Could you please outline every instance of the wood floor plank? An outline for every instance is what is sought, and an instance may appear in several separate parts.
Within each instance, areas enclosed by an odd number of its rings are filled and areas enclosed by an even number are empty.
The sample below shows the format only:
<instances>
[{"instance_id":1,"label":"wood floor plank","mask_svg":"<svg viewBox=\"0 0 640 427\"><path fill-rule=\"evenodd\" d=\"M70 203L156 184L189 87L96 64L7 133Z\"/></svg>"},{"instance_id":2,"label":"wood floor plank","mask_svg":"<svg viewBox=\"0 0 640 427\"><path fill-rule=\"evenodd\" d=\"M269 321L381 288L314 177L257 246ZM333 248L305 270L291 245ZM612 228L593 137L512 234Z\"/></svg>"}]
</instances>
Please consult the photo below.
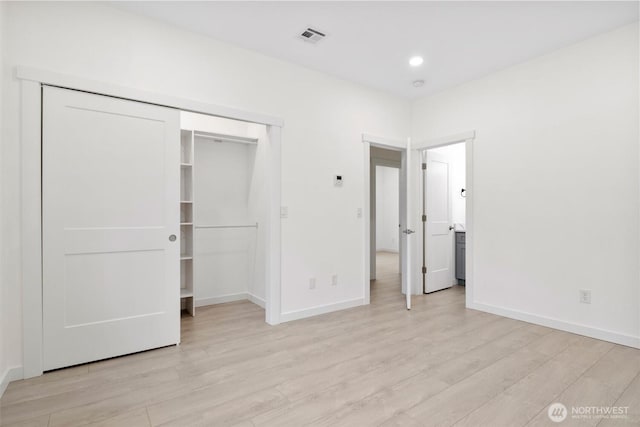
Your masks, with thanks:
<instances>
[{"instance_id":1,"label":"wood floor plank","mask_svg":"<svg viewBox=\"0 0 640 427\"><path fill-rule=\"evenodd\" d=\"M318 391L343 381L365 374L381 365L385 367L392 363L399 364L416 360L418 352L430 354L430 361L435 361L437 353L442 358L448 358L457 351L462 352L456 344L463 341L467 345L482 342L482 336L489 337L474 330L468 331L464 327L456 331L452 331L448 340L444 340L433 337L428 344L420 343L406 338L414 335L413 331L398 331L393 338L387 341L388 347L381 348L376 344L372 345L372 351L358 357L333 365L328 368L312 371L307 374L282 383L277 387L281 392L292 399L297 400L302 398L309 394L311 389L308 385L313 384L313 390ZM484 322L478 322L478 328L485 326L496 334L504 333L506 325L502 327L501 331ZM459 340L453 339L460 336Z\"/></svg>"},{"instance_id":2,"label":"wood floor plank","mask_svg":"<svg viewBox=\"0 0 640 427\"><path fill-rule=\"evenodd\" d=\"M476 350L470 353L472 357L465 351L451 352L447 347L455 348L458 344L455 340L438 346L428 353L428 358L418 360L414 368L419 374L405 381L401 381L366 398L349 405L317 422L316 424L325 426L340 425L346 426L369 422L369 415L381 416L385 419L407 410L430 397L418 391L422 384L429 384L435 380L435 386L439 386L443 391L459 380L458 376L467 377L494 363L504 357L505 352L514 352L527 345L530 340L551 334L549 330L532 326L514 328L512 322L505 322L505 325L511 325L512 329L499 331L503 335L497 336L475 333L464 337L463 343L476 343Z\"/></svg>"},{"instance_id":3,"label":"wood floor plank","mask_svg":"<svg viewBox=\"0 0 640 427\"><path fill-rule=\"evenodd\" d=\"M0 401L0 423L3 427L144 426L342 426L465 426L515 427L521 425L549 425L545 410L551 402L630 406L627 420L589 420L585 425L638 425L640 421L640 351L466 308L463 286L413 298L413 309L407 312L397 267L397 254L379 255L378 280L371 283L371 304L275 326L264 323L264 309L245 301L198 308L196 317L183 316L181 346L174 346L55 371L36 378L11 383Z\"/></svg>"},{"instance_id":4,"label":"wood floor plank","mask_svg":"<svg viewBox=\"0 0 640 427\"><path fill-rule=\"evenodd\" d=\"M596 408L613 406L640 371L640 351L631 348L618 345L613 345L611 349L605 354L581 376L558 396L555 401L561 403L567 407L569 414L566 420L562 422L563 426L594 426L603 420L600 416L589 414L578 414L574 417L572 408L587 407L592 407ZM526 425L530 426L547 425L549 420L546 407Z\"/></svg>"},{"instance_id":5,"label":"wood floor plank","mask_svg":"<svg viewBox=\"0 0 640 427\"><path fill-rule=\"evenodd\" d=\"M640 426L640 373L632 381L619 398L615 401L614 406L626 408L624 416L620 417L603 418L598 425L598 427L619 427Z\"/></svg>"},{"instance_id":6,"label":"wood floor plank","mask_svg":"<svg viewBox=\"0 0 640 427\"><path fill-rule=\"evenodd\" d=\"M551 356L548 352L549 343L556 342L555 337L560 334L555 332L543 336L535 340L530 344L500 359L491 365L456 383L446 390L434 397L417 405L406 411L408 415L427 426L440 426L453 424L525 376L534 369L548 360Z\"/></svg>"},{"instance_id":7,"label":"wood floor plank","mask_svg":"<svg viewBox=\"0 0 640 427\"><path fill-rule=\"evenodd\" d=\"M2 411L0 411L0 424L4 427L4 426L9 427L48 427L50 415L39 416L34 418L29 418L25 420L14 422L3 422Z\"/></svg>"},{"instance_id":8,"label":"wood floor plank","mask_svg":"<svg viewBox=\"0 0 640 427\"><path fill-rule=\"evenodd\" d=\"M288 401L282 394L273 389L265 389L249 395L243 396L203 410L196 411L190 415L182 416L163 423L158 423L151 410L150 415L153 425L160 425L164 427L216 426L220 426L235 425L241 422L253 426L253 423L249 420L255 415L275 408L284 406Z\"/></svg>"},{"instance_id":9,"label":"wood floor plank","mask_svg":"<svg viewBox=\"0 0 640 427\"><path fill-rule=\"evenodd\" d=\"M380 425L380 427L422 427L422 424L417 421L406 414L401 412L389 418Z\"/></svg>"},{"instance_id":10,"label":"wood floor plank","mask_svg":"<svg viewBox=\"0 0 640 427\"><path fill-rule=\"evenodd\" d=\"M457 426L465 426L470 427L492 423L497 427L521 426L526 424L542 410L552 403L559 394L580 377L583 373L612 348L612 344L564 333L564 338L570 344L566 349L506 390L483 405L455 424Z\"/></svg>"},{"instance_id":11,"label":"wood floor plank","mask_svg":"<svg viewBox=\"0 0 640 427\"><path fill-rule=\"evenodd\" d=\"M88 426L95 427L149 427L151 424L145 407L123 412L111 417L94 423L88 424Z\"/></svg>"},{"instance_id":12,"label":"wood floor plank","mask_svg":"<svg viewBox=\"0 0 640 427\"><path fill-rule=\"evenodd\" d=\"M313 421L326 415L333 413L351 402L360 400L381 388L416 374L416 368L408 362L406 358L399 356L396 363L390 360L374 369L362 374L337 383L327 388L316 388L312 383L308 383L309 389L315 391L311 394L306 394L304 398L298 400L285 407L263 414L252 420L256 426L265 425L308 425Z\"/></svg>"},{"instance_id":13,"label":"wood floor plank","mask_svg":"<svg viewBox=\"0 0 640 427\"><path fill-rule=\"evenodd\" d=\"M179 394L184 390L191 390L194 386L186 382L181 383L175 370L163 370L159 372L140 376L120 385L110 384L103 389L110 394L103 398L90 401L81 405L77 405L55 411L51 415L49 427L69 427L80 426L102 422L114 418L123 413L143 408L152 401L160 399L168 399ZM99 385L96 389L100 389Z\"/></svg>"}]
</instances>

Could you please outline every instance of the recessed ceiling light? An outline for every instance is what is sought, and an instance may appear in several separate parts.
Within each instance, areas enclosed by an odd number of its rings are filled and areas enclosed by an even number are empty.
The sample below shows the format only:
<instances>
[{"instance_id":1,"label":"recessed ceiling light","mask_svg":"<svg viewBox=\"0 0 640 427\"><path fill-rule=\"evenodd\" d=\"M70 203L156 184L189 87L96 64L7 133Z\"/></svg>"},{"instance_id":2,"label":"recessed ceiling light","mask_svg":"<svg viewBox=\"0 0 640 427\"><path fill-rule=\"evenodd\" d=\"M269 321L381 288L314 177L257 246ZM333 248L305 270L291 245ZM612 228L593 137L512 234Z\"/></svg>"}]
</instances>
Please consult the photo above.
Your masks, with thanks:
<instances>
[{"instance_id":1,"label":"recessed ceiling light","mask_svg":"<svg viewBox=\"0 0 640 427\"><path fill-rule=\"evenodd\" d=\"M424 61L422 57L420 56L415 56L410 58L409 63L411 66L416 67L422 65Z\"/></svg>"},{"instance_id":2,"label":"recessed ceiling light","mask_svg":"<svg viewBox=\"0 0 640 427\"><path fill-rule=\"evenodd\" d=\"M412 85L417 88L423 86L425 82L424 80L416 80L412 82Z\"/></svg>"}]
</instances>

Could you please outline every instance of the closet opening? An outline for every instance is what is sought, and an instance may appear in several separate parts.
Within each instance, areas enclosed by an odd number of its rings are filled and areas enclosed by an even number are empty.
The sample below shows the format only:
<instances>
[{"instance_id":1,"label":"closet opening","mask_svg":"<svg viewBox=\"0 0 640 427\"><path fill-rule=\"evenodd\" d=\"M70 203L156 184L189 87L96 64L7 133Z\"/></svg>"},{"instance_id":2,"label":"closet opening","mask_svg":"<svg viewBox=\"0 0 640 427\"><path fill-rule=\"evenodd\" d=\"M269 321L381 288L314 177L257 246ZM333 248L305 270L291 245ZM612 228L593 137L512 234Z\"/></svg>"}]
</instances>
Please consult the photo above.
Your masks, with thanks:
<instances>
[{"instance_id":1,"label":"closet opening","mask_svg":"<svg viewBox=\"0 0 640 427\"><path fill-rule=\"evenodd\" d=\"M181 198L180 205L181 227L181 308L184 315L195 315L197 308L236 301L246 300L264 309L266 299L269 204L268 128L264 125L181 111Z\"/></svg>"}]
</instances>

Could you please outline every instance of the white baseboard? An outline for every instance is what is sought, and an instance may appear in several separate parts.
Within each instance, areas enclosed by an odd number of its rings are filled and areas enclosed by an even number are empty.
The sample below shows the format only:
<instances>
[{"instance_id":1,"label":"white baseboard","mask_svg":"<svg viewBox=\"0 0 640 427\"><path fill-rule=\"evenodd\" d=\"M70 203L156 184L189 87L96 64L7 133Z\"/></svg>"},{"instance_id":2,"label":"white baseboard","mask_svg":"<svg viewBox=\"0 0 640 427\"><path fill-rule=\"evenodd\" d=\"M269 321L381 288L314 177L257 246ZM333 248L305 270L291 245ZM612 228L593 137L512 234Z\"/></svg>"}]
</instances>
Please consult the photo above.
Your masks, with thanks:
<instances>
[{"instance_id":1,"label":"white baseboard","mask_svg":"<svg viewBox=\"0 0 640 427\"><path fill-rule=\"evenodd\" d=\"M350 300L319 306L312 307L310 308L282 313L280 317L280 322L286 322L300 319L345 309L363 305L365 304L364 298L359 298Z\"/></svg>"},{"instance_id":2,"label":"white baseboard","mask_svg":"<svg viewBox=\"0 0 640 427\"><path fill-rule=\"evenodd\" d=\"M22 379L23 377L23 367L14 367L10 368L7 368L0 378L0 399L8 386L10 382Z\"/></svg>"},{"instance_id":3,"label":"white baseboard","mask_svg":"<svg viewBox=\"0 0 640 427\"><path fill-rule=\"evenodd\" d=\"M264 299L257 296L251 293L247 293L247 299L253 303L263 308L265 308L265 306L266 304Z\"/></svg>"},{"instance_id":4,"label":"white baseboard","mask_svg":"<svg viewBox=\"0 0 640 427\"><path fill-rule=\"evenodd\" d=\"M241 293L229 294L213 297L204 298L196 299L195 304L196 307L199 307L224 303L248 299L246 291Z\"/></svg>"},{"instance_id":5,"label":"white baseboard","mask_svg":"<svg viewBox=\"0 0 640 427\"><path fill-rule=\"evenodd\" d=\"M215 297L203 298L198 299L194 302L196 307L200 307L219 304L231 302L244 300L248 300L257 305L265 309L265 300L252 294L247 292L242 292L244 293L228 294Z\"/></svg>"},{"instance_id":6,"label":"white baseboard","mask_svg":"<svg viewBox=\"0 0 640 427\"><path fill-rule=\"evenodd\" d=\"M517 310L504 308L482 303L474 302L469 308L535 324L585 336L631 347L640 348L640 337L592 327L584 325L543 316Z\"/></svg>"}]
</instances>

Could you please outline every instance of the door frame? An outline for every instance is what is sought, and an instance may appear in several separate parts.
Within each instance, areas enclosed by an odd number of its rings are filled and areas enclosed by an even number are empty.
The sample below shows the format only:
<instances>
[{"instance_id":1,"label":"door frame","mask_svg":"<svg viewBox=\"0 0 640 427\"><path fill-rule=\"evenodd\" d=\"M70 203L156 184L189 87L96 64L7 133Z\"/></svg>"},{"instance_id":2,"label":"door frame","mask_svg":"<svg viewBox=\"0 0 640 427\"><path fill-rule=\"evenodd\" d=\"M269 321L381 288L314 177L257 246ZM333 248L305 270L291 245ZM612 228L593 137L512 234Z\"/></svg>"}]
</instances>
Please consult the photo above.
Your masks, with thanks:
<instances>
[{"instance_id":1,"label":"door frame","mask_svg":"<svg viewBox=\"0 0 640 427\"><path fill-rule=\"evenodd\" d=\"M474 296L474 247L475 237L474 233L473 188L473 149L476 136L476 131L472 130L467 132L432 139L424 140L412 144L414 149L421 152L430 149L461 143L465 143L465 168L466 172L465 181L466 206L465 213L465 229L466 233L465 238L466 251L465 258L466 275L465 284L465 305L468 309L473 306ZM422 247L420 239L414 239L414 251L422 257ZM419 204L414 205L416 215L422 215L419 211ZM421 180L417 175L416 180Z\"/></svg>"},{"instance_id":2,"label":"door frame","mask_svg":"<svg viewBox=\"0 0 640 427\"><path fill-rule=\"evenodd\" d=\"M153 93L33 68L18 66L15 72L21 86L20 102L21 188L21 234L22 318L23 359L22 378L30 378L43 374L43 348L42 241L42 152L41 147L42 89L44 85L114 97L186 111L266 125L269 142L269 170L268 174L270 195L268 208L269 214L266 243L267 255L265 278L265 321L272 325L280 324L281 308L281 224L280 215L281 193L281 128L285 125L281 118L186 99L163 94Z\"/></svg>"},{"instance_id":3,"label":"door frame","mask_svg":"<svg viewBox=\"0 0 640 427\"><path fill-rule=\"evenodd\" d=\"M370 135L371 134L362 134L362 140L364 156L364 207L363 212L364 242L363 253L364 281L363 285L364 305L370 304L370 294L371 266L372 258L375 254L371 254L371 202L372 204L370 178L371 180L371 147L377 147L401 152L402 158L400 173L400 205L402 205L406 197L402 190L403 184L405 194L407 190L407 183L403 183L403 164L406 168L405 160L408 141L400 138L388 138ZM405 258L406 253L402 253Z\"/></svg>"}]
</instances>

